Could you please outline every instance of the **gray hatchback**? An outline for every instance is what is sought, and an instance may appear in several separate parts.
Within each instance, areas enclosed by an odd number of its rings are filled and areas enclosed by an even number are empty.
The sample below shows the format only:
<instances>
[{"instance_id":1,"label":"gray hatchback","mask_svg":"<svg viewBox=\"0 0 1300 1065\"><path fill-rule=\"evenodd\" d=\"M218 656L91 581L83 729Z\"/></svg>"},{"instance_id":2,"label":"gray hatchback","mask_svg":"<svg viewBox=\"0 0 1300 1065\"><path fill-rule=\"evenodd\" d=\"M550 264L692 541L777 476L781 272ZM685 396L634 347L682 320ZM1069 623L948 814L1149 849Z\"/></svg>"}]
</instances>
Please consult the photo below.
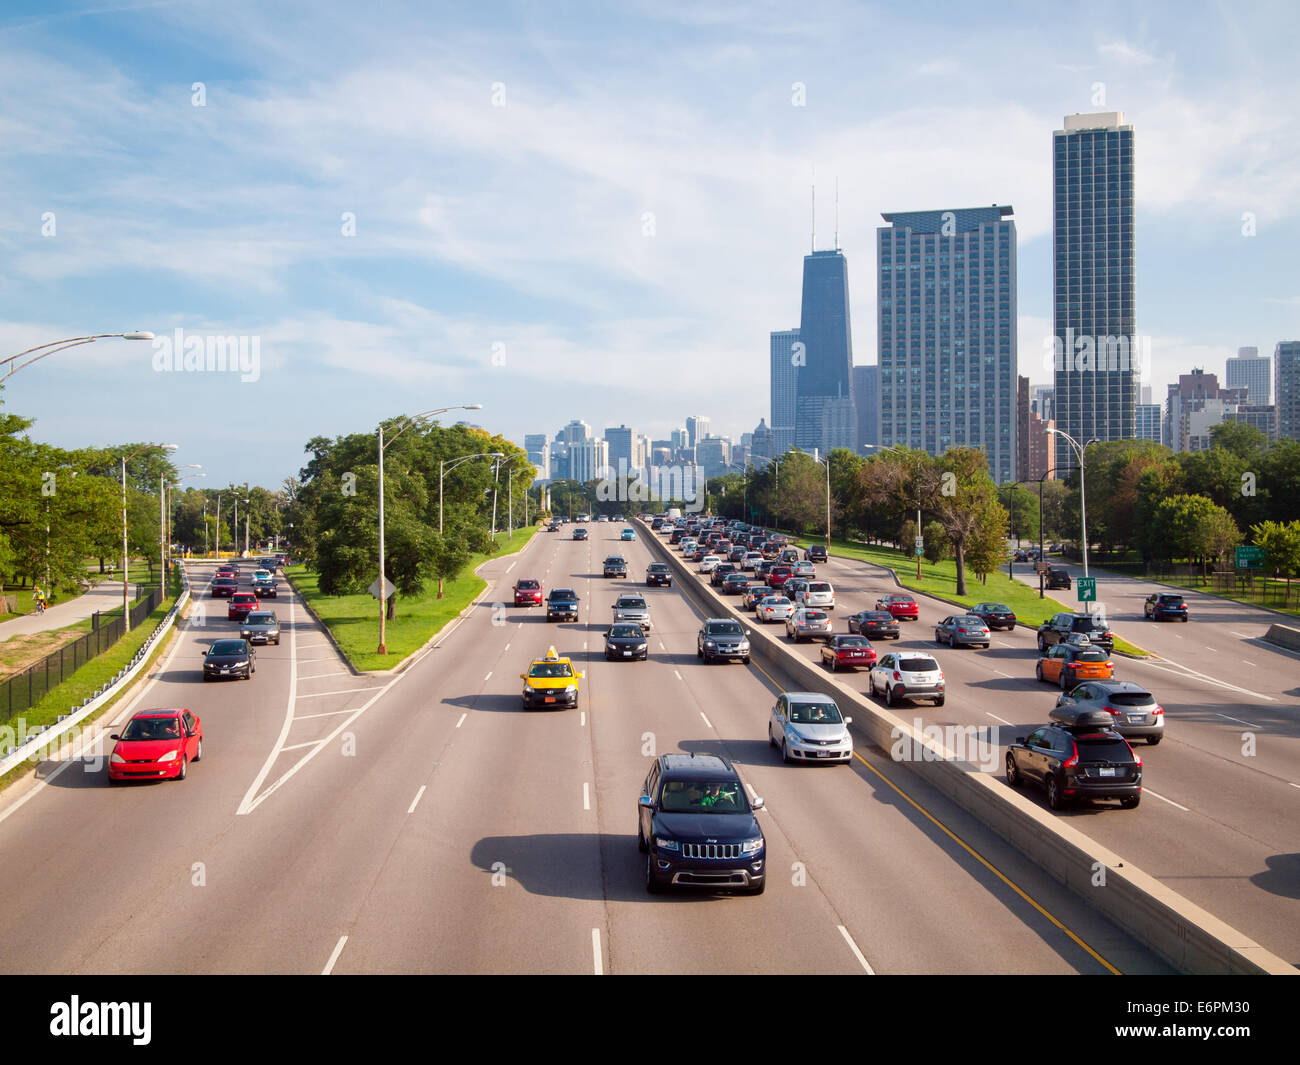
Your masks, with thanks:
<instances>
[{"instance_id":1,"label":"gray hatchback","mask_svg":"<svg viewBox=\"0 0 1300 1065\"><path fill-rule=\"evenodd\" d=\"M1067 693L1061 695L1048 717L1067 726L1075 724L1080 715L1101 711L1108 713L1112 719L1111 728L1127 739L1145 739L1149 745L1157 745L1164 736L1165 719L1163 709L1150 692L1131 682L1108 680L1096 680L1080 684Z\"/></svg>"},{"instance_id":2,"label":"gray hatchback","mask_svg":"<svg viewBox=\"0 0 1300 1065\"><path fill-rule=\"evenodd\" d=\"M246 617L240 627L240 637L252 644L262 643L280 645L280 629L276 614L271 611L252 611Z\"/></svg>"}]
</instances>

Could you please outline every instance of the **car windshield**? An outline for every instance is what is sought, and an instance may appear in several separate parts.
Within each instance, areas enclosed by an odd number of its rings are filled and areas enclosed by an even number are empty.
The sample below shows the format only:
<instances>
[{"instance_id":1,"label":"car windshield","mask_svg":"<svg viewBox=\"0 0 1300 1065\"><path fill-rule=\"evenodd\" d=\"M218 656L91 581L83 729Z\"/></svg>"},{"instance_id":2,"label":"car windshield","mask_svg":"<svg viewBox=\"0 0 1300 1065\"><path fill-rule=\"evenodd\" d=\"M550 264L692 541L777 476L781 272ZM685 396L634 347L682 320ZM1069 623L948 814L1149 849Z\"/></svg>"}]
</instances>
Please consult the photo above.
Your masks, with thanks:
<instances>
[{"instance_id":1,"label":"car windshield","mask_svg":"<svg viewBox=\"0 0 1300 1065\"><path fill-rule=\"evenodd\" d=\"M738 781L687 781L669 780L664 782L661 794L661 808L666 812L692 812L733 813L748 812L749 806Z\"/></svg>"},{"instance_id":2,"label":"car windshield","mask_svg":"<svg viewBox=\"0 0 1300 1065\"><path fill-rule=\"evenodd\" d=\"M229 577L219 577L214 579L214 584L225 586L237 585L236 579Z\"/></svg>"},{"instance_id":3,"label":"car windshield","mask_svg":"<svg viewBox=\"0 0 1300 1065\"><path fill-rule=\"evenodd\" d=\"M845 648L864 648L869 646L867 640L861 636L855 635L837 637L837 646Z\"/></svg>"},{"instance_id":4,"label":"car windshield","mask_svg":"<svg viewBox=\"0 0 1300 1065\"><path fill-rule=\"evenodd\" d=\"M550 592L550 599L576 599L576 594L571 590L557 589Z\"/></svg>"},{"instance_id":5,"label":"car windshield","mask_svg":"<svg viewBox=\"0 0 1300 1065\"><path fill-rule=\"evenodd\" d=\"M1105 632L1107 628L1106 624L1104 620L1091 617L1086 618L1073 618L1072 631L1085 633L1092 632Z\"/></svg>"},{"instance_id":6,"label":"car windshield","mask_svg":"<svg viewBox=\"0 0 1300 1065\"><path fill-rule=\"evenodd\" d=\"M618 609L645 609L646 605L645 600L638 598L629 598L625 597L619 599L616 605Z\"/></svg>"},{"instance_id":7,"label":"car windshield","mask_svg":"<svg viewBox=\"0 0 1300 1065\"><path fill-rule=\"evenodd\" d=\"M980 608L986 612L995 613L1007 613L1011 612L1008 606L1004 604L984 604L982 608Z\"/></svg>"},{"instance_id":8,"label":"car windshield","mask_svg":"<svg viewBox=\"0 0 1300 1065\"><path fill-rule=\"evenodd\" d=\"M259 570L254 572L254 579L265 579L271 576L269 572L265 570Z\"/></svg>"},{"instance_id":9,"label":"car windshield","mask_svg":"<svg viewBox=\"0 0 1300 1065\"><path fill-rule=\"evenodd\" d=\"M209 654L222 656L237 655L243 655L246 651L246 646L243 640L217 640L211 646L209 650Z\"/></svg>"},{"instance_id":10,"label":"car windshield","mask_svg":"<svg viewBox=\"0 0 1300 1065\"><path fill-rule=\"evenodd\" d=\"M606 560L606 564L624 564L624 558L617 556L609 556Z\"/></svg>"},{"instance_id":11,"label":"car windshield","mask_svg":"<svg viewBox=\"0 0 1300 1065\"><path fill-rule=\"evenodd\" d=\"M668 568L666 564L660 563L652 563L649 567L649 572L665 572Z\"/></svg>"},{"instance_id":12,"label":"car windshield","mask_svg":"<svg viewBox=\"0 0 1300 1065\"><path fill-rule=\"evenodd\" d=\"M863 619L867 621L892 624L893 620L892 616L884 612L868 612L863 615Z\"/></svg>"},{"instance_id":13,"label":"car windshield","mask_svg":"<svg viewBox=\"0 0 1300 1065\"><path fill-rule=\"evenodd\" d=\"M643 633L639 626L627 624L613 626L610 631L611 638L643 638Z\"/></svg>"},{"instance_id":14,"label":"car windshield","mask_svg":"<svg viewBox=\"0 0 1300 1065\"><path fill-rule=\"evenodd\" d=\"M127 741L149 741L179 739L182 734L179 719L174 717L138 717L131 720L121 735L121 739Z\"/></svg>"},{"instance_id":15,"label":"car windshield","mask_svg":"<svg viewBox=\"0 0 1300 1065\"><path fill-rule=\"evenodd\" d=\"M1094 734L1076 736L1075 741L1080 750L1081 757L1086 761L1110 761L1122 763L1132 763L1134 760L1132 752L1127 743L1120 737L1113 735Z\"/></svg>"},{"instance_id":16,"label":"car windshield","mask_svg":"<svg viewBox=\"0 0 1300 1065\"><path fill-rule=\"evenodd\" d=\"M908 672L937 672L939 667L936 661L929 657L905 657L900 659L899 669Z\"/></svg>"},{"instance_id":17,"label":"car windshield","mask_svg":"<svg viewBox=\"0 0 1300 1065\"><path fill-rule=\"evenodd\" d=\"M539 582L535 580L520 580L517 587L521 590L536 590L539 586Z\"/></svg>"},{"instance_id":18,"label":"car windshield","mask_svg":"<svg viewBox=\"0 0 1300 1065\"><path fill-rule=\"evenodd\" d=\"M706 633L709 635L740 635L742 630L738 622L711 622L706 625Z\"/></svg>"},{"instance_id":19,"label":"car windshield","mask_svg":"<svg viewBox=\"0 0 1300 1065\"><path fill-rule=\"evenodd\" d=\"M570 663L538 662L532 665L529 672L529 677L551 679L571 677L573 673Z\"/></svg>"},{"instance_id":20,"label":"car windshield","mask_svg":"<svg viewBox=\"0 0 1300 1065\"><path fill-rule=\"evenodd\" d=\"M274 615L270 613L253 612L249 614L246 620L246 624L251 625L269 625L274 623L275 619Z\"/></svg>"},{"instance_id":21,"label":"car windshield","mask_svg":"<svg viewBox=\"0 0 1300 1065\"><path fill-rule=\"evenodd\" d=\"M959 624L972 625L983 625L983 619L977 616L971 615L967 616L962 616L955 619Z\"/></svg>"},{"instance_id":22,"label":"car windshield","mask_svg":"<svg viewBox=\"0 0 1300 1065\"><path fill-rule=\"evenodd\" d=\"M836 705L832 702L802 703L795 702L790 706L790 721L795 724L839 724L843 721Z\"/></svg>"},{"instance_id":23,"label":"car windshield","mask_svg":"<svg viewBox=\"0 0 1300 1065\"><path fill-rule=\"evenodd\" d=\"M233 602L238 603L243 603L256 602L256 597L251 593L237 593L233 598Z\"/></svg>"},{"instance_id":24,"label":"car windshield","mask_svg":"<svg viewBox=\"0 0 1300 1065\"><path fill-rule=\"evenodd\" d=\"M1166 594L1159 597L1161 602L1178 604L1182 602L1183 597L1179 595L1174 595Z\"/></svg>"}]
</instances>

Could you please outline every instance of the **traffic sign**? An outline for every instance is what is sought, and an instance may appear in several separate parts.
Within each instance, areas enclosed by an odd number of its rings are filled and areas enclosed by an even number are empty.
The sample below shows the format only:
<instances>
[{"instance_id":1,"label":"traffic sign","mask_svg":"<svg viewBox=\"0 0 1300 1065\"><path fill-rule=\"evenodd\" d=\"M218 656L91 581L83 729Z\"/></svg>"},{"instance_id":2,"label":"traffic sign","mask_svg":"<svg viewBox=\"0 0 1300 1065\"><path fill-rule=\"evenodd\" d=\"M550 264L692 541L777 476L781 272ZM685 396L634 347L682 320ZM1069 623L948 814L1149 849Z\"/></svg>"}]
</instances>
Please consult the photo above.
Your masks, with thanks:
<instances>
[{"instance_id":1,"label":"traffic sign","mask_svg":"<svg viewBox=\"0 0 1300 1065\"><path fill-rule=\"evenodd\" d=\"M1254 569L1261 568L1264 554L1263 549L1252 545L1240 545L1235 548L1235 568L1240 569Z\"/></svg>"},{"instance_id":2,"label":"traffic sign","mask_svg":"<svg viewBox=\"0 0 1300 1065\"><path fill-rule=\"evenodd\" d=\"M1096 602L1096 579L1089 577L1080 577L1076 579L1077 599L1080 602Z\"/></svg>"},{"instance_id":3,"label":"traffic sign","mask_svg":"<svg viewBox=\"0 0 1300 1065\"><path fill-rule=\"evenodd\" d=\"M915 538L914 545L914 555L919 558L924 554L924 547L923 538L919 535Z\"/></svg>"},{"instance_id":4,"label":"traffic sign","mask_svg":"<svg viewBox=\"0 0 1300 1065\"><path fill-rule=\"evenodd\" d=\"M387 600L395 591L395 585L386 578L377 578L368 589L369 593L375 598L381 600Z\"/></svg>"}]
</instances>

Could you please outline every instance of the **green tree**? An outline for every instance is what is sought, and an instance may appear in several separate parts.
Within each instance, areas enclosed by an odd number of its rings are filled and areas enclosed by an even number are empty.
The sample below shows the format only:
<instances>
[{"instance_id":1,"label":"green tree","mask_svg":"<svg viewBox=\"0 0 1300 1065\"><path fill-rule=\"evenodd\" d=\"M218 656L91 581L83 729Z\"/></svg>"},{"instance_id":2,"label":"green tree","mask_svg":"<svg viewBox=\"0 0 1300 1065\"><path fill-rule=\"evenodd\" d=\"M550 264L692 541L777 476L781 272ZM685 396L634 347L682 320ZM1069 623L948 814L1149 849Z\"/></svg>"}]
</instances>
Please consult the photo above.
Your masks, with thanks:
<instances>
[{"instance_id":1,"label":"green tree","mask_svg":"<svg viewBox=\"0 0 1300 1065\"><path fill-rule=\"evenodd\" d=\"M1290 584L1293 577L1300 574L1300 520L1283 523L1267 520L1252 527L1251 534L1255 544L1264 550L1265 558L1265 567L1276 575L1285 577L1287 584L1287 595L1289 599Z\"/></svg>"},{"instance_id":2,"label":"green tree","mask_svg":"<svg viewBox=\"0 0 1300 1065\"><path fill-rule=\"evenodd\" d=\"M990 505L996 505L996 486L988 472L987 458L981 450L974 448L951 448L934 462L940 474L939 490L931 497L931 509L942 524L952 544L956 569L956 595L967 595L965 577L965 555L967 543Z\"/></svg>"},{"instance_id":3,"label":"green tree","mask_svg":"<svg viewBox=\"0 0 1300 1065\"><path fill-rule=\"evenodd\" d=\"M931 565L935 565L942 561L948 556L951 546L947 533L942 523L937 520L933 520L925 526L923 545L924 556Z\"/></svg>"},{"instance_id":4,"label":"green tree","mask_svg":"<svg viewBox=\"0 0 1300 1065\"><path fill-rule=\"evenodd\" d=\"M996 570L1005 557L1007 534L1007 512L999 503L988 503L981 511L968 541L966 554L968 562L982 584L987 582L987 576Z\"/></svg>"}]
</instances>

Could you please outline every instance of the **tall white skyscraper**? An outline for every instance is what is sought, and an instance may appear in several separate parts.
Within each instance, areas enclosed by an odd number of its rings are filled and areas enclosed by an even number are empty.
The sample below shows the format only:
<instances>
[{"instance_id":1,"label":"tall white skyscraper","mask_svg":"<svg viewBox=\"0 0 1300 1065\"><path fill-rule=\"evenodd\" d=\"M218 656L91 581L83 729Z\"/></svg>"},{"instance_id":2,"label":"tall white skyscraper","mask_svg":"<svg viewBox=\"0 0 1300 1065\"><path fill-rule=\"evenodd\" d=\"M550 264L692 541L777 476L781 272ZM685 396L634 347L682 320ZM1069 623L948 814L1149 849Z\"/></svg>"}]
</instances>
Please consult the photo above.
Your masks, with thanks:
<instances>
[{"instance_id":1,"label":"tall white skyscraper","mask_svg":"<svg viewBox=\"0 0 1300 1065\"><path fill-rule=\"evenodd\" d=\"M1257 347L1240 347L1236 356L1230 357L1226 360L1226 387L1231 388L1248 388L1248 400L1251 405L1268 405L1271 401L1271 389L1273 373L1273 359L1268 356L1259 356Z\"/></svg>"}]
</instances>

